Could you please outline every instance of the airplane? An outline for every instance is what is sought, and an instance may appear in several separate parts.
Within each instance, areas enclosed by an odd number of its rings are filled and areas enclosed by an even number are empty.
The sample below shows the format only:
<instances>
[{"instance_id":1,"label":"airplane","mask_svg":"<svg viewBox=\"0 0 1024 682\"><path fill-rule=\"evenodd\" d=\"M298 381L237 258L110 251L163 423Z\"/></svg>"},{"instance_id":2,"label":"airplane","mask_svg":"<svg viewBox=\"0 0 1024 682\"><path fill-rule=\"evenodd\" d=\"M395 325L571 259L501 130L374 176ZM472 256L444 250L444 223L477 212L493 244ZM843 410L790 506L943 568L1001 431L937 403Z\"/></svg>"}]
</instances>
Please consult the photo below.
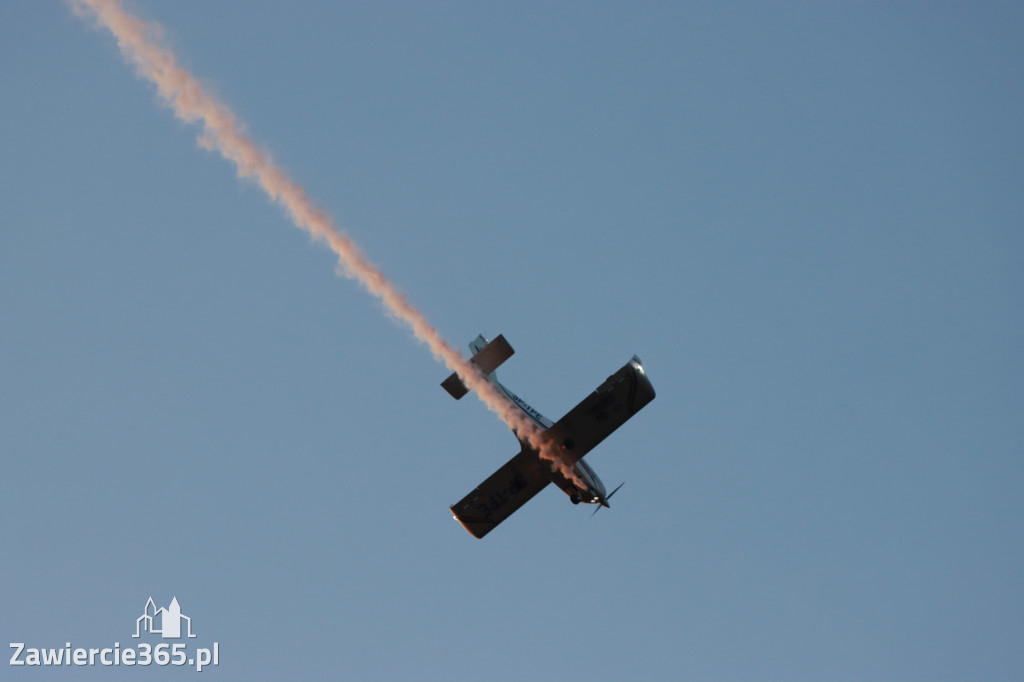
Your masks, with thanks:
<instances>
[{"instance_id":1,"label":"airplane","mask_svg":"<svg viewBox=\"0 0 1024 682\"><path fill-rule=\"evenodd\" d=\"M555 447L562 461L575 475L575 480L541 458L538 450L525 439L519 438L521 449L516 455L450 509L454 517L473 537L482 538L549 484L554 483L566 493L573 504L596 504L595 513L602 507L609 507L609 500L621 486L609 493L592 468L582 460L584 456L655 397L655 392L639 358L635 356L575 407L556 422L549 420L497 380L495 370L515 352L502 335L489 342L481 335L468 344L473 354L470 361L477 366L494 387L520 409ZM469 391L454 372L440 385L457 400Z\"/></svg>"}]
</instances>

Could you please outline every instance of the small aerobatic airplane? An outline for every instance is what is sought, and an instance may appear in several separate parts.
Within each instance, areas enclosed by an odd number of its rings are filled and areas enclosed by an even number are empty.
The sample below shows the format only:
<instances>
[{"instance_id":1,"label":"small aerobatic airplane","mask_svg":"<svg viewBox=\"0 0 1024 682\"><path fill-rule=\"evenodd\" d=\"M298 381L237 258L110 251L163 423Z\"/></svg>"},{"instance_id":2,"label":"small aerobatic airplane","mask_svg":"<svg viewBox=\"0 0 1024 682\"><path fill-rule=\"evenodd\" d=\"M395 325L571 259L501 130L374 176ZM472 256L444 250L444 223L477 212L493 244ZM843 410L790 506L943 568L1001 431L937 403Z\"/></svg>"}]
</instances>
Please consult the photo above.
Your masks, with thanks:
<instances>
[{"instance_id":1,"label":"small aerobatic airplane","mask_svg":"<svg viewBox=\"0 0 1024 682\"><path fill-rule=\"evenodd\" d=\"M568 495L573 504L586 503L608 507L608 500L618 489L607 495L604 486L593 470L581 458L654 398L655 392L638 357L633 358L557 422L547 419L500 383L495 376L495 369L514 353L507 341L500 335L490 343L481 335L468 345L474 354L471 360L494 386L526 415L559 452L562 463L573 471L576 481L542 458L537 450L524 439L520 439L521 451L450 509L453 515L474 537L481 538L522 506L552 481ZM469 391L454 372L441 385L458 400Z\"/></svg>"}]
</instances>

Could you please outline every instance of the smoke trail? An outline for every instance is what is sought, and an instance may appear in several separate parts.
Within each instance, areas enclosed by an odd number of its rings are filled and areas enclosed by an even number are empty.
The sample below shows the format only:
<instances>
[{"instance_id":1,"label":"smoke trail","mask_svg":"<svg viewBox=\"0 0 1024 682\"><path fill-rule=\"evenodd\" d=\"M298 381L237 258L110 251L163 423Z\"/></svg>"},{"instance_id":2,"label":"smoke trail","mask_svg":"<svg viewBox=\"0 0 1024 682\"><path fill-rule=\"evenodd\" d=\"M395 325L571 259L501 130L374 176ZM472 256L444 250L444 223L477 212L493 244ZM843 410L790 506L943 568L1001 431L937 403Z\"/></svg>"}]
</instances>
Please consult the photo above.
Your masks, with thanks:
<instances>
[{"instance_id":1,"label":"smoke trail","mask_svg":"<svg viewBox=\"0 0 1024 682\"><path fill-rule=\"evenodd\" d=\"M90 13L114 35L124 59L134 66L141 77L153 83L178 118L201 126L200 143L206 149L217 152L236 166L240 177L251 178L275 202L281 205L295 225L327 244L338 257L340 266L345 275L356 280L381 301L388 313L410 327L415 337L428 346L434 356L457 374L469 388L520 437L525 439L567 476L582 486L574 471L561 460L558 453L524 415L492 386L475 366L462 357L461 353L443 339L439 333L378 268L369 262L359 248L307 195L304 189L289 177L247 135L244 125L227 106L208 93L194 77L178 65L174 54L159 42L162 31L159 25L143 21L126 13L120 0L71 0L73 10L82 17Z\"/></svg>"}]
</instances>

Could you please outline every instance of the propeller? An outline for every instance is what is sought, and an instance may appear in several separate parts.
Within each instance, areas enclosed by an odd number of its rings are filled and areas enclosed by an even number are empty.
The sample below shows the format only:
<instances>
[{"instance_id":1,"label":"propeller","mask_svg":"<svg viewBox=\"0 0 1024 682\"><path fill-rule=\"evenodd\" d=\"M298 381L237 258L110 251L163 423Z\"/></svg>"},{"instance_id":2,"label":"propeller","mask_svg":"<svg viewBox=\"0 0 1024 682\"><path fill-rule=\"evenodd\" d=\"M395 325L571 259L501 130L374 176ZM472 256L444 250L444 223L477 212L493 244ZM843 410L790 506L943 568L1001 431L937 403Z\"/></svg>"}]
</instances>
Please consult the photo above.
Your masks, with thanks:
<instances>
[{"instance_id":1,"label":"propeller","mask_svg":"<svg viewBox=\"0 0 1024 682\"><path fill-rule=\"evenodd\" d=\"M592 518L602 507L610 507L608 502L611 498L624 484L624 482L618 486L602 500L601 499L599 505L592 514Z\"/></svg>"},{"instance_id":2,"label":"propeller","mask_svg":"<svg viewBox=\"0 0 1024 682\"><path fill-rule=\"evenodd\" d=\"M610 498L624 485L624 482L618 486L607 496L606 501L611 499Z\"/></svg>"}]
</instances>

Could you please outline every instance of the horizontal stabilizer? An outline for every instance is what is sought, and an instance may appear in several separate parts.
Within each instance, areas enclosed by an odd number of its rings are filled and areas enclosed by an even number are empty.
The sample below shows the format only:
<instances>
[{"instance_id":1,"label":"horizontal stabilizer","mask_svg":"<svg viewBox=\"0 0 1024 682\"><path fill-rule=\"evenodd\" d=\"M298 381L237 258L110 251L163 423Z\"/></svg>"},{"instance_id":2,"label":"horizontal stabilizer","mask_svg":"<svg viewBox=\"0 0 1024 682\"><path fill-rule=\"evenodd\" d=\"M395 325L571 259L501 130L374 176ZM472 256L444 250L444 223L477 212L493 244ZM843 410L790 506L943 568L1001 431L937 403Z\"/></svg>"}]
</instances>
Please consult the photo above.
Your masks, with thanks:
<instances>
[{"instance_id":1,"label":"horizontal stabilizer","mask_svg":"<svg viewBox=\"0 0 1024 682\"><path fill-rule=\"evenodd\" d=\"M441 385L448 393L457 400L461 399L468 391L468 389L460 379L456 373L452 373Z\"/></svg>"},{"instance_id":2,"label":"horizontal stabilizer","mask_svg":"<svg viewBox=\"0 0 1024 682\"><path fill-rule=\"evenodd\" d=\"M506 360L513 355L514 351L503 335L499 335L471 358L471 362L479 368L484 375L489 375ZM469 391L455 372L453 373L440 385L457 400L462 397Z\"/></svg>"}]
</instances>

